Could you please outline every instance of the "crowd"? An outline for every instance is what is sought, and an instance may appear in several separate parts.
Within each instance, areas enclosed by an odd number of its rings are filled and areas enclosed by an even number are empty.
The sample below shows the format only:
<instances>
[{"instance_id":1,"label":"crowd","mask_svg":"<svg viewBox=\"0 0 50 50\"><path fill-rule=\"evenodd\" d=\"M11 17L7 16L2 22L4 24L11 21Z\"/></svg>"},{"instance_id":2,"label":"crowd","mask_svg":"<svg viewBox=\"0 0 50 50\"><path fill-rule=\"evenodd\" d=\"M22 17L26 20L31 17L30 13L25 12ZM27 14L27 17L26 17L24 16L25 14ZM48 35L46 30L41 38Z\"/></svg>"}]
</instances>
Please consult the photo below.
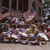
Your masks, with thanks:
<instances>
[{"instance_id":1,"label":"crowd","mask_svg":"<svg viewBox=\"0 0 50 50\"><path fill-rule=\"evenodd\" d=\"M0 41L3 42L4 42L5 36L7 40L8 38L9 42L13 41L13 43L18 42L22 41L20 42L24 43L28 43L30 45L31 44L31 40L35 41L33 42L35 43L39 43L39 45L42 45L41 41L44 40L45 44L44 42L45 45L50 39L50 28L48 28L48 24L47 24L43 21L42 20L38 21L32 21L29 23L28 23L22 19L17 19L19 18L14 17L11 15L12 16L8 18L10 19L3 23L0 23Z\"/></svg>"}]
</instances>

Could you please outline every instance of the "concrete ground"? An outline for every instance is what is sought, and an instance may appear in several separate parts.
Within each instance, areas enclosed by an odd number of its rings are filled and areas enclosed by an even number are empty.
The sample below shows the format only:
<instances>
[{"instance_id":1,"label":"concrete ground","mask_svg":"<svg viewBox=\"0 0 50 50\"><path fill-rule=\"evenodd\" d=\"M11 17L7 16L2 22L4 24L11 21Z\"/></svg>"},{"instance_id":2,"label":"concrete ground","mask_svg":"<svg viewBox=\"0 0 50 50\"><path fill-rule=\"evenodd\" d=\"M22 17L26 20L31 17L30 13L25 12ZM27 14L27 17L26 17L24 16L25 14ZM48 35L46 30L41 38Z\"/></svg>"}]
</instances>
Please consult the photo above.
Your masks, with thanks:
<instances>
[{"instance_id":1,"label":"concrete ground","mask_svg":"<svg viewBox=\"0 0 50 50\"><path fill-rule=\"evenodd\" d=\"M35 45L25 45L19 44L7 43L0 43L0 50L50 50L50 42L48 42L47 45L41 45L43 46Z\"/></svg>"}]
</instances>

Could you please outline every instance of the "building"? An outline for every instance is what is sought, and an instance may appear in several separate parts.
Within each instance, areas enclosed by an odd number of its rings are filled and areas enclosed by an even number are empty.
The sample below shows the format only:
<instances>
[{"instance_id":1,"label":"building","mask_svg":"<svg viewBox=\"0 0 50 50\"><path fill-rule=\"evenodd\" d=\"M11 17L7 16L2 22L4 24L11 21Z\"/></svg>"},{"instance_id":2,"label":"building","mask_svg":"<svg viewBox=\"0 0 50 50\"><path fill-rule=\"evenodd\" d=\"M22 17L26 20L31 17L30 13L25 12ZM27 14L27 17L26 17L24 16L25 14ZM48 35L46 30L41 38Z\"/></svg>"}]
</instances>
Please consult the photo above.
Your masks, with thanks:
<instances>
[{"instance_id":1,"label":"building","mask_svg":"<svg viewBox=\"0 0 50 50\"><path fill-rule=\"evenodd\" d=\"M32 8L32 6L34 6L36 11L36 16L39 20L40 17L42 17L42 0L0 0L0 12L5 8L7 8L11 14L12 13L15 17L20 18L22 18L22 14L28 10Z\"/></svg>"}]
</instances>

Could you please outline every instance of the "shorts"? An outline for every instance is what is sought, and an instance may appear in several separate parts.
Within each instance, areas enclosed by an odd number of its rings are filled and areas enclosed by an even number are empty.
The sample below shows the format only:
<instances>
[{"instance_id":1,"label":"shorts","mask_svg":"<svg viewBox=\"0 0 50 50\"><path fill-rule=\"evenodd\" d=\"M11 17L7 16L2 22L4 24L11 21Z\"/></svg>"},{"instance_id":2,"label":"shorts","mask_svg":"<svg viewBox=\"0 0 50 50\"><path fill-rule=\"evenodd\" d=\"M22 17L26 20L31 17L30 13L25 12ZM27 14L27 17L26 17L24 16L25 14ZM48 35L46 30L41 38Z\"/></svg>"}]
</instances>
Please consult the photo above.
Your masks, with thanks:
<instances>
[{"instance_id":1,"label":"shorts","mask_svg":"<svg viewBox=\"0 0 50 50\"><path fill-rule=\"evenodd\" d=\"M11 32L10 32L5 35L10 38L11 36Z\"/></svg>"},{"instance_id":2,"label":"shorts","mask_svg":"<svg viewBox=\"0 0 50 50\"><path fill-rule=\"evenodd\" d=\"M17 39L19 38L19 35L12 34L11 37Z\"/></svg>"},{"instance_id":3,"label":"shorts","mask_svg":"<svg viewBox=\"0 0 50 50\"><path fill-rule=\"evenodd\" d=\"M33 38L35 41L37 37L37 35L36 34L29 34L29 36Z\"/></svg>"},{"instance_id":4,"label":"shorts","mask_svg":"<svg viewBox=\"0 0 50 50\"><path fill-rule=\"evenodd\" d=\"M7 33L5 32L1 33L5 35Z\"/></svg>"},{"instance_id":5,"label":"shorts","mask_svg":"<svg viewBox=\"0 0 50 50\"><path fill-rule=\"evenodd\" d=\"M12 36L11 35L11 32L5 32L1 33L8 37Z\"/></svg>"},{"instance_id":6,"label":"shorts","mask_svg":"<svg viewBox=\"0 0 50 50\"><path fill-rule=\"evenodd\" d=\"M29 37L27 36L29 35L23 32L19 32L19 34L25 37Z\"/></svg>"}]
</instances>

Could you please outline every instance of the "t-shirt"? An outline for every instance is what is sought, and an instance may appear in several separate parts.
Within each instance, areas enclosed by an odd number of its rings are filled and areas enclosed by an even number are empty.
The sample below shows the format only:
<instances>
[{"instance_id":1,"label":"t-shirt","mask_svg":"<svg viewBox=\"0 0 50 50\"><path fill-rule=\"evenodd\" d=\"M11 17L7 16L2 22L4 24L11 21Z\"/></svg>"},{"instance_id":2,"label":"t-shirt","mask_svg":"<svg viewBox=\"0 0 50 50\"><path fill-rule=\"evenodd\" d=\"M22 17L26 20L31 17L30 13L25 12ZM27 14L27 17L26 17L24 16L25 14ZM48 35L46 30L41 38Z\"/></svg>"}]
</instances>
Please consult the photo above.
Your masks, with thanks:
<instances>
[{"instance_id":1,"label":"t-shirt","mask_svg":"<svg viewBox=\"0 0 50 50\"><path fill-rule=\"evenodd\" d=\"M13 29L10 31L14 34L18 33L17 34L19 33L17 29Z\"/></svg>"},{"instance_id":2,"label":"t-shirt","mask_svg":"<svg viewBox=\"0 0 50 50\"><path fill-rule=\"evenodd\" d=\"M23 32L27 33L27 29L23 28L22 29Z\"/></svg>"},{"instance_id":3,"label":"t-shirt","mask_svg":"<svg viewBox=\"0 0 50 50\"><path fill-rule=\"evenodd\" d=\"M21 21L17 24L21 25L25 25L26 24L22 21Z\"/></svg>"},{"instance_id":4,"label":"t-shirt","mask_svg":"<svg viewBox=\"0 0 50 50\"><path fill-rule=\"evenodd\" d=\"M31 28L28 32L33 34L37 34L38 33L37 29L33 30Z\"/></svg>"},{"instance_id":5,"label":"t-shirt","mask_svg":"<svg viewBox=\"0 0 50 50\"><path fill-rule=\"evenodd\" d=\"M43 33L43 31L39 29L38 28L38 33Z\"/></svg>"}]
</instances>

